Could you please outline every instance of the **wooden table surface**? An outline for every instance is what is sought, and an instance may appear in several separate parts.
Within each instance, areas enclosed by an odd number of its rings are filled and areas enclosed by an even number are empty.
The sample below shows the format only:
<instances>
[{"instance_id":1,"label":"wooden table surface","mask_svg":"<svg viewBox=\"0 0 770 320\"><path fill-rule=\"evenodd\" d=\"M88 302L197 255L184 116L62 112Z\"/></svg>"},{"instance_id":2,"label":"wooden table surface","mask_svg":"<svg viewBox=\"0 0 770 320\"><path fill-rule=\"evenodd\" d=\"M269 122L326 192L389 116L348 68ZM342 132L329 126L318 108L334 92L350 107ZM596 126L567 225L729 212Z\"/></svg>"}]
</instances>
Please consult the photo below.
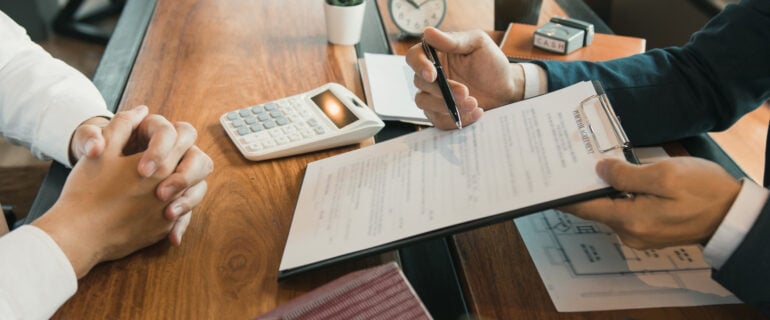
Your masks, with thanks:
<instances>
[{"instance_id":1,"label":"wooden table surface","mask_svg":"<svg viewBox=\"0 0 770 320\"><path fill-rule=\"evenodd\" d=\"M198 145L214 159L215 169L208 179L209 193L195 212L181 247L176 248L160 243L121 260L99 265L83 280L77 293L53 318L60 319L232 319L253 318L296 296L355 269L397 259L394 253L346 263L305 274L281 283L276 281L278 267L305 166L309 162L352 149L356 146L266 162L249 162L240 155L218 123L219 115L234 109L299 93L331 81L342 83L361 97L362 91L355 65L354 47L327 45L321 0L266 1L208 0L159 0L120 107L147 104L152 111L173 120L190 122L199 132ZM481 319L595 318L601 319L748 318L758 315L745 305L633 310L586 313L556 313L514 224L507 222L453 236L459 270L471 312ZM448 0L449 11L441 29L450 30L476 28L491 30L493 26L493 0L470 1ZM416 39L400 39L385 10L387 0L376 0L380 6L391 43L396 53L403 53ZM552 0L544 0L541 21L561 12Z\"/></svg>"},{"instance_id":2,"label":"wooden table surface","mask_svg":"<svg viewBox=\"0 0 770 320\"><path fill-rule=\"evenodd\" d=\"M100 265L81 281L79 291L54 317L60 319L240 319L255 317L296 296L355 269L394 259L391 254L323 269L279 283L275 280L305 166L308 162L356 148L350 147L273 161L251 162L242 157L219 124L220 115L234 109L299 93L332 81L341 83L363 97L355 62L355 49L351 46L333 46L327 44L322 4L320 0L262 1L217 0L159 0L120 107L146 104L154 112L173 120L190 122L199 131L197 145L212 157L216 168L208 178L209 192L196 210L181 246L177 248L161 243L121 260Z\"/></svg>"}]
</instances>

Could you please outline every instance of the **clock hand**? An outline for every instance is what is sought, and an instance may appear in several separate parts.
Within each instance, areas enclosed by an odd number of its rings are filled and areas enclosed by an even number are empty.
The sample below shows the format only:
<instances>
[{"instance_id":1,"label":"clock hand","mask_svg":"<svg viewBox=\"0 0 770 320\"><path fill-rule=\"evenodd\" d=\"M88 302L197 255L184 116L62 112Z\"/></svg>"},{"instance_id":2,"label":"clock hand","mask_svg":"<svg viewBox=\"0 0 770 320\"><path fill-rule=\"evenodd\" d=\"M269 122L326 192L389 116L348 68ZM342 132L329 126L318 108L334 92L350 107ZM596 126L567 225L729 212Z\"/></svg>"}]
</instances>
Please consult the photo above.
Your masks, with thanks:
<instances>
[{"instance_id":1,"label":"clock hand","mask_svg":"<svg viewBox=\"0 0 770 320\"><path fill-rule=\"evenodd\" d=\"M420 4L419 6L414 0L407 0L405 1L414 7L414 8L418 9L420 8Z\"/></svg>"},{"instance_id":2,"label":"clock hand","mask_svg":"<svg viewBox=\"0 0 770 320\"><path fill-rule=\"evenodd\" d=\"M420 7L429 2L434 1L432 0L426 0L424 1L418 5Z\"/></svg>"}]
</instances>

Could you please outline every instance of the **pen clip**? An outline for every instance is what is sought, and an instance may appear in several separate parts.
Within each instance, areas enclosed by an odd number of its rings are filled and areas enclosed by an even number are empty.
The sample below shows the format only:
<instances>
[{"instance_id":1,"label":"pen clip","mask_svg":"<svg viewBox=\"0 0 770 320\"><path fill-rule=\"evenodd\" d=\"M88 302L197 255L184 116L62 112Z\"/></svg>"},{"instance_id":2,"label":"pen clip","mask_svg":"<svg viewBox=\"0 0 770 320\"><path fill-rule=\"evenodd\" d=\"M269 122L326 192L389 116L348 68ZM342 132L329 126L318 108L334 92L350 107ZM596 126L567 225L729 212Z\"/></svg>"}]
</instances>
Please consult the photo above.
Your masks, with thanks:
<instances>
[{"instance_id":1,"label":"pen clip","mask_svg":"<svg viewBox=\"0 0 770 320\"><path fill-rule=\"evenodd\" d=\"M423 39L421 43L423 50L432 64L437 65L439 60L436 52L434 48L426 43Z\"/></svg>"}]
</instances>

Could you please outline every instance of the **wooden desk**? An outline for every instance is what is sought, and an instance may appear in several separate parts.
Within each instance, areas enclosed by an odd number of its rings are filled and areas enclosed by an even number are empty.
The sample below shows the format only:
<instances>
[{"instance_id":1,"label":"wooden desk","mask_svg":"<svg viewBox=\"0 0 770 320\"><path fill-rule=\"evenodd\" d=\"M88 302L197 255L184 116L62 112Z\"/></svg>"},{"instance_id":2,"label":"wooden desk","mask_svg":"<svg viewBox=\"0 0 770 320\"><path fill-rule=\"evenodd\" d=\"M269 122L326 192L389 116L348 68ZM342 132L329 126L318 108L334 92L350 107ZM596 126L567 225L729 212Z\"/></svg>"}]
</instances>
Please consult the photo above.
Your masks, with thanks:
<instances>
[{"instance_id":1,"label":"wooden desk","mask_svg":"<svg viewBox=\"0 0 770 320\"><path fill-rule=\"evenodd\" d=\"M352 149L351 147L273 161L255 163L245 160L226 136L218 121L220 115L234 109L302 92L331 81L342 83L363 98L362 90L355 65L355 49L349 46L332 46L327 44L322 4L319 0L266 1L205 0L158 0L155 10L119 107L147 104L152 111L173 120L190 122L199 132L197 144L214 159L215 169L208 179L209 193L195 212L181 247L172 249L165 242L140 251L122 260L99 265L81 282L78 292L53 318L62 319L243 319L257 316L296 296L357 268L395 259L392 254L338 266L302 276L280 284L275 280L305 166L308 162Z\"/></svg>"},{"instance_id":2,"label":"wooden desk","mask_svg":"<svg viewBox=\"0 0 770 320\"><path fill-rule=\"evenodd\" d=\"M237 319L254 317L296 296L351 270L397 258L393 253L357 261L310 273L280 284L276 282L276 274L306 162L349 150L353 147L260 163L246 161L239 154L218 124L218 116L232 109L297 93L331 81L341 82L362 97L353 48L327 45L321 0L268 1L201 0L159 0L120 104L121 107L143 104L173 120L188 121L199 130L198 145L215 160L215 170L209 178L209 194L196 211L180 248L170 248L163 242L121 260L97 266L80 284L79 292L53 316L58 319ZM481 318L508 319L538 318L681 318L691 314L698 318L727 317L750 318L758 315L746 306L721 306L701 308L676 308L567 314L555 312L513 223L503 223L451 237L459 273L471 313ZM451 9L445 23L445 29L454 30L475 27L491 30L491 0L473 1L449 0ZM554 3L545 0L543 11Z\"/></svg>"}]
</instances>

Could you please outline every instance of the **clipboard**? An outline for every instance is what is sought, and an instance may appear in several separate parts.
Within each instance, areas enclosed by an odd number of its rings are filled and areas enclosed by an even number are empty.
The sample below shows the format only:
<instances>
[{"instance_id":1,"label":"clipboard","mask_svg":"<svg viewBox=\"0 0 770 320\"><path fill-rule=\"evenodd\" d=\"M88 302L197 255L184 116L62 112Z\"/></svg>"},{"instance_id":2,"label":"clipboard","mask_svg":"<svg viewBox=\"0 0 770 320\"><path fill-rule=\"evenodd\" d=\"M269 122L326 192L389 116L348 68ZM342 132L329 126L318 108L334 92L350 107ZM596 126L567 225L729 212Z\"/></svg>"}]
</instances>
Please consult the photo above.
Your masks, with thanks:
<instances>
[{"instance_id":1,"label":"clipboard","mask_svg":"<svg viewBox=\"0 0 770 320\"><path fill-rule=\"evenodd\" d=\"M413 243L450 235L549 209L604 196L616 197L625 195L608 186L574 193L564 196L492 213L436 228L427 227L421 232L402 237L397 237L387 242L318 259L311 262L283 269L288 250L300 247L319 246L318 242L324 242L323 236L319 239L303 238L316 231L302 230L306 227L323 229L322 223L314 221L297 221L307 217L302 215L307 211L308 205L306 195L317 195L320 202L324 200L318 190L318 180L313 178L320 170L312 162L306 171L295 214L278 274L279 281L301 273L325 267L349 259L369 256L399 248ZM575 120L583 138L588 141L598 154L614 154L634 163L639 163L629 140L604 91L599 82L582 82L583 87L591 87L595 93L584 96L574 102L569 110L574 110ZM391 144L398 144L400 139L410 139L410 136L421 134L417 132L378 144L322 160L317 162L331 163L338 159L344 162L348 158L356 156L356 152L366 155L379 152L377 148ZM431 128L425 130L435 130L424 134L446 135L457 134L458 131L449 132ZM318 250L311 248L305 248L309 254L316 254ZM316 204L310 203L311 210L322 210ZM485 117L490 117L497 109L488 111ZM289 254L296 257L296 249ZM590 167L590 174L595 175L595 171ZM376 148L370 152L366 149ZM333 231L332 236L339 234ZM335 214L346 214L339 212Z\"/></svg>"}]
</instances>

